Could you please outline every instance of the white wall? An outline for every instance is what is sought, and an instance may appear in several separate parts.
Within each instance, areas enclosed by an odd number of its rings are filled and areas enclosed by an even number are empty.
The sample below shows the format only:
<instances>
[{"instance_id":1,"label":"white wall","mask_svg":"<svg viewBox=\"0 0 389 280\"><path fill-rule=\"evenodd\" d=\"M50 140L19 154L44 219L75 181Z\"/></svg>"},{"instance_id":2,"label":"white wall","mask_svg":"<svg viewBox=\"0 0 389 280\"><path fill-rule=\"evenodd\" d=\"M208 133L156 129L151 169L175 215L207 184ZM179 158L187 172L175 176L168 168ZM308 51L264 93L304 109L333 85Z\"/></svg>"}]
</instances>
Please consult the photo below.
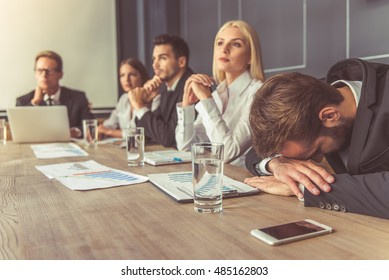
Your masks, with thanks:
<instances>
[{"instance_id":1,"label":"white wall","mask_svg":"<svg viewBox=\"0 0 389 280\"><path fill-rule=\"evenodd\" d=\"M53 50L61 55L64 63L64 76L60 84L69 87L85 91L94 108L114 106L117 100L117 70L115 10L115 1L111 0L0 0L0 110L15 106L15 98L32 90L35 86L34 71L34 60L37 53L43 50Z\"/></svg>"}]
</instances>

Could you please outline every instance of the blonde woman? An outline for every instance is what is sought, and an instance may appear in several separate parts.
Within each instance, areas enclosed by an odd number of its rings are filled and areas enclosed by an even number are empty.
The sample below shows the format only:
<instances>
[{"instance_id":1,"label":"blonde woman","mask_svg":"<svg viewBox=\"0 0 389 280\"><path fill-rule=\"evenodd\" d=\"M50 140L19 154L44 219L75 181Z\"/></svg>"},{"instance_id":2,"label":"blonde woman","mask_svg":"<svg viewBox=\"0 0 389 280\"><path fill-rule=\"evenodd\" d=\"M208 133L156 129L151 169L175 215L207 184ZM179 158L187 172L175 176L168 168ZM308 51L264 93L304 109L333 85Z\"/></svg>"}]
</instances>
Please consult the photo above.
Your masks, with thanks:
<instances>
[{"instance_id":1,"label":"blonde woman","mask_svg":"<svg viewBox=\"0 0 389 280\"><path fill-rule=\"evenodd\" d=\"M251 132L249 122L249 112L254 95L263 83L264 79L258 34L246 22L237 20L225 23L216 34L214 46L213 71L214 79L204 74L193 74L186 82L184 90L183 101L177 104L178 122L176 129L177 149L182 150L189 150L192 143L208 141L224 143L224 162L244 167L245 154L251 146ZM218 85L215 91L211 93L210 88L215 81ZM195 110L199 114L195 120Z\"/></svg>"}]
</instances>

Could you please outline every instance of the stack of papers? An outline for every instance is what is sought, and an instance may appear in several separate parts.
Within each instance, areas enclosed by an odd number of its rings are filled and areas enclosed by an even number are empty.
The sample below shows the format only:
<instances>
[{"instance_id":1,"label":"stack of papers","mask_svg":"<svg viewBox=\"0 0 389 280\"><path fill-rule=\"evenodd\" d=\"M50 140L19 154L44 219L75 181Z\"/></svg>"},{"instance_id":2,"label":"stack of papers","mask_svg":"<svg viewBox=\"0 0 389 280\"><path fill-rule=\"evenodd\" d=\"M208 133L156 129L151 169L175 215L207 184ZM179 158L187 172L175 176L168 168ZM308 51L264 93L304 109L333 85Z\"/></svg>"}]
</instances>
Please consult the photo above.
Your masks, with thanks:
<instances>
[{"instance_id":1,"label":"stack of papers","mask_svg":"<svg viewBox=\"0 0 389 280\"><path fill-rule=\"evenodd\" d=\"M180 151L169 149L171 150L165 150L150 152L146 152L145 155L145 162L151 165L157 166L160 165L175 164L191 162L191 152Z\"/></svg>"},{"instance_id":2,"label":"stack of papers","mask_svg":"<svg viewBox=\"0 0 389 280\"><path fill-rule=\"evenodd\" d=\"M166 193L175 200L179 202L193 202L193 193L192 172L175 172L172 173L148 174L150 182L160 189ZM258 194L259 190L241 182L235 180L227 176L223 175L223 198L244 196Z\"/></svg>"},{"instance_id":3,"label":"stack of papers","mask_svg":"<svg viewBox=\"0 0 389 280\"><path fill-rule=\"evenodd\" d=\"M56 164L35 167L50 179L55 179L57 180L70 189L75 190L87 190L104 188L141 183L145 182L149 179L147 177L107 167L92 160L88 160L90 161Z\"/></svg>"},{"instance_id":4,"label":"stack of papers","mask_svg":"<svg viewBox=\"0 0 389 280\"><path fill-rule=\"evenodd\" d=\"M88 156L88 153L82 149L77 145L73 143L51 143L47 144L41 144L31 145L36 157L39 158L43 159L52 158L71 157L84 156Z\"/></svg>"}]
</instances>

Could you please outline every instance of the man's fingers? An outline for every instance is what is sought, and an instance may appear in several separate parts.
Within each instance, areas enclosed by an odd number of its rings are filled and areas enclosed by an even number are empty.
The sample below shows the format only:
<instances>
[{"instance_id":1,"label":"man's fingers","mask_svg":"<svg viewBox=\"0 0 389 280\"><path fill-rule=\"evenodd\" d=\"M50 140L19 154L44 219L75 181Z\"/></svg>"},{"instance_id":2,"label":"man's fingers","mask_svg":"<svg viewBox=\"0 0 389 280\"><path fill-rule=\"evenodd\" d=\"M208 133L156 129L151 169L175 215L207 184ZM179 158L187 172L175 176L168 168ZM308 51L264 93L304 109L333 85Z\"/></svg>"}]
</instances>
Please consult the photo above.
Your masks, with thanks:
<instances>
[{"instance_id":1,"label":"man's fingers","mask_svg":"<svg viewBox=\"0 0 389 280\"><path fill-rule=\"evenodd\" d=\"M324 168L312 162L308 162L306 163L309 168L317 172L325 181L325 182L329 184L334 183L335 179L333 175L332 175Z\"/></svg>"},{"instance_id":2,"label":"man's fingers","mask_svg":"<svg viewBox=\"0 0 389 280\"><path fill-rule=\"evenodd\" d=\"M291 177L286 175L283 175L278 178L277 176L276 179L284 183L289 186L289 187L292 191L294 195L295 195L299 198L303 198L303 195L298 187L298 183L292 178Z\"/></svg>"},{"instance_id":3,"label":"man's fingers","mask_svg":"<svg viewBox=\"0 0 389 280\"><path fill-rule=\"evenodd\" d=\"M258 181L260 181L260 177L249 177L251 178L246 178L244 181L245 184L249 184L249 185L253 184Z\"/></svg>"},{"instance_id":4,"label":"man's fingers","mask_svg":"<svg viewBox=\"0 0 389 280\"><path fill-rule=\"evenodd\" d=\"M246 178L244 181L245 183L262 191L271 194L286 196L290 196L293 195L293 194L290 188L285 184L277 180L272 176L266 176L264 177L258 177Z\"/></svg>"},{"instance_id":5,"label":"man's fingers","mask_svg":"<svg viewBox=\"0 0 389 280\"><path fill-rule=\"evenodd\" d=\"M162 83L160 77L156 76L155 75L152 79L147 81L144 85L144 89L145 89L150 92L151 91L155 91L159 88Z\"/></svg>"},{"instance_id":6,"label":"man's fingers","mask_svg":"<svg viewBox=\"0 0 389 280\"><path fill-rule=\"evenodd\" d=\"M278 179L286 183L286 177L289 177L295 181L295 182L303 184L311 193L317 195L320 193L319 189L328 192L332 189L329 184L334 181L334 177L329 173L322 167L317 165L311 161L297 160L286 158L276 158L273 163L274 172L274 176Z\"/></svg>"},{"instance_id":7,"label":"man's fingers","mask_svg":"<svg viewBox=\"0 0 389 280\"><path fill-rule=\"evenodd\" d=\"M313 182L315 180L321 185L326 183L320 175L313 170L302 164L300 165L295 164L292 169L290 168L285 172L275 177L279 180L289 185L295 194L299 193L298 197L300 198L304 197L298 187L299 183L303 184L305 188L313 194L317 195L321 192L317 188Z\"/></svg>"},{"instance_id":8,"label":"man's fingers","mask_svg":"<svg viewBox=\"0 0 389 280\"><path fill-rule=\"evenodd\" d=\"M275 183L277 179L272 180L270 184L270 179L275 177L252 177L250 178L245 178L244 183L268 193L276 194L291 195L286 189L290 189L293 194L297 196L299 198L303 198L303 195L298 187L296 182L294 181L289 177L285 177L285 181L289 182L287 183L283 181L278 181L278 185L276 187Z\"/></svg>"},{"instance_id":9,"label":"man's fingers","mask_svg":"<svg viewBox=\"0 0 389 280\"><path fill-rule=\"evenodd\" d=\"M148 92L155 91L158 87L158 85L154 84L156 83L151 82L144 86L144 87Z\"/></svg>"}]
</instances>

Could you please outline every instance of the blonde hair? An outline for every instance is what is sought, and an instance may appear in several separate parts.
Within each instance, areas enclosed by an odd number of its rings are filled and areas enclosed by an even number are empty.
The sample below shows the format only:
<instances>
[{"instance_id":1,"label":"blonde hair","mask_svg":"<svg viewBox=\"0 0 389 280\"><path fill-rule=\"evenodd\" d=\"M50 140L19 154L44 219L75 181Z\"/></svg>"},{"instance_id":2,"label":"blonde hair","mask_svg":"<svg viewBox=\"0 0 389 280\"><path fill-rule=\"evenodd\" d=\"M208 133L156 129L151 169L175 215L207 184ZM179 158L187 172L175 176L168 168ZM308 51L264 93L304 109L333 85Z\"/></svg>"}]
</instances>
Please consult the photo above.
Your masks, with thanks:
<instances>
[{"instance_id":1,"label":"blonde hair","mask_svg":"<svg viewBox=\"0 0 389 280\"><path fill-rule=\"evenodd\" d=\"M248 68L252 77L263 82L265 80L262 63L260 46L258 34L256 32L249 24L244 21L238 20L233 20L225 23L219 30L215 37L214 48L215 49L217 45L217 41L220 33L225 29L229 27L233 27L237 28L241 31L243 35L245 40L249 43L251 60ZM217 70L217 65L215 56L214 54L213 61L213 76L218 83L224 81L226 77L224 71Z\"/></svg>"}]
</instances>

